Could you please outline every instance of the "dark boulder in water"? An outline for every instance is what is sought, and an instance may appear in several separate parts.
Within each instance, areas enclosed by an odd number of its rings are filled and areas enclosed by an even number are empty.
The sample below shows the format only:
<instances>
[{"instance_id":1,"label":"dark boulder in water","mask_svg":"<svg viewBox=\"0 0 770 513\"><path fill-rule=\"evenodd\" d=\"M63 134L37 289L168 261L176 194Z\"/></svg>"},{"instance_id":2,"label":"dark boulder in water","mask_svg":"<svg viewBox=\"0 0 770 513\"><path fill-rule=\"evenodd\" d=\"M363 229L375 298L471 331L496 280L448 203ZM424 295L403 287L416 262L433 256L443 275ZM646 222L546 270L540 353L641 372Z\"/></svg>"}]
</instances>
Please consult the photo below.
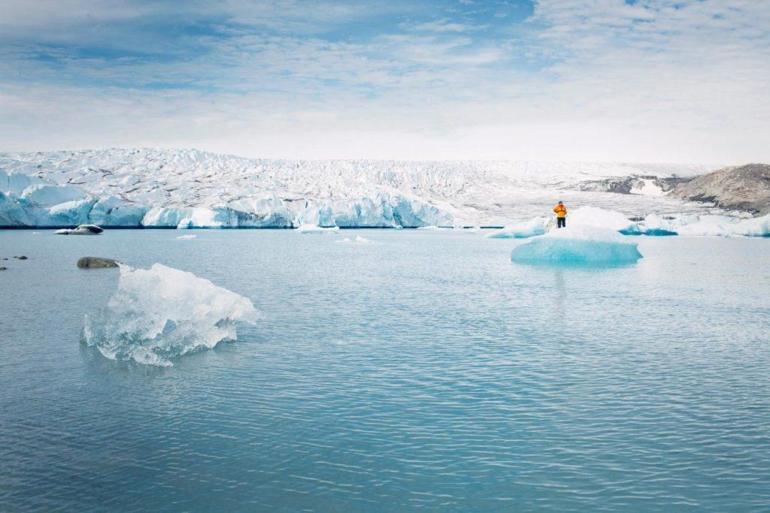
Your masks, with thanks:
<instances>
[{"instance_id":1,"label":"dark boulder in water","mask_svg":"<svg viewBox=\"0 0 770 513\"><path fill-rule=\"evenodd\" d=\"M18 260L26 260L29 258L26 256L22 255L20 256L15 256L14 258Z\"/></svg>"},{"instance_id":2,"label":"dark boulder in water","mask_svg":"<svg viewBox=\"0 0 770 513\"><path fill-rule=\"evenodd\" d=\"M81 257L77 263L77 267L83 269L110 268L115 268L119 267L119 263L113 259L98 257Z\"/></svg>"}]
</instances>

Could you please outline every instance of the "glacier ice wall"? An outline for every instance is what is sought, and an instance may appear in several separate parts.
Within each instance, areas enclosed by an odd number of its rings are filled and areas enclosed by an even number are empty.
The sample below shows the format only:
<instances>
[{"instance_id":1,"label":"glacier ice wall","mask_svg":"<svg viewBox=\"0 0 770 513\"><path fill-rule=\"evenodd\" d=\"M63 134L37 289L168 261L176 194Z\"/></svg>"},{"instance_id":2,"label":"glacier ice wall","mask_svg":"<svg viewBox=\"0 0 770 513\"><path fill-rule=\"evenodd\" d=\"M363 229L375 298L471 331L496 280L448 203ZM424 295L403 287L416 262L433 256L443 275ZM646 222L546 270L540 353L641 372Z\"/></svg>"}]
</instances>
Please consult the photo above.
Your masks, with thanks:
<instances>
[{"instance_id":1,"label":"glacier ice wall","mask_svg":"<svg viewBox=\"0 0 770 513\"><path fill-rule=\"evenodd\" d=\"M403 227L504 225L513 220L548 214L556 198L564 199L569 205L587 204L639 216L651 212L670 213L682 209L683 202L677 198L578 191L575 185L590 177L667 174L675 172L682 176L703 170L639 165L512 162L415 162L355 160L343 161L260 160L189 150L133 149L95 150L0 154L0 190L6 197L0 212L0 222L6 225L51 226L76 221L111 226L238 228L288 228L310 223L321 227ZM77 200L86 203L66 206L51 212L53 206Z\"/></svg>"},{"instance_id":2,"label":"glacier ice wall","mask_svg":"<svg viewBox=\"0 0 770 513\"><path fill-rule=\"evenodd\" d=\"M577 266L599 266L603 267L633 264L639 260L642 256L632 238L626 237L613 230L599 227L587 226L575 226L554 230L545 235L532 238L514 248L511 255L511 260L518 263L535 264Z\"/></svg>"},{"instance_id":3,"label":"glacier ice wall","mask_svg":"<svg viewBox=\"0 0 770 513\"><path fill-rule=\"evenodd\" d=\"M86 345L94 347L105 357L115 360L130 360L137 363L159 366L171 366L174 358L196 351L213 348L221 341L237 339L235 322L256 323L258 312L249 299L223 288L193 274L155 263L150 269L136 269L121 265L118 288L102 311L94 315L87 315L84 320L83 341Z\"/></svg>"}]
</instances>

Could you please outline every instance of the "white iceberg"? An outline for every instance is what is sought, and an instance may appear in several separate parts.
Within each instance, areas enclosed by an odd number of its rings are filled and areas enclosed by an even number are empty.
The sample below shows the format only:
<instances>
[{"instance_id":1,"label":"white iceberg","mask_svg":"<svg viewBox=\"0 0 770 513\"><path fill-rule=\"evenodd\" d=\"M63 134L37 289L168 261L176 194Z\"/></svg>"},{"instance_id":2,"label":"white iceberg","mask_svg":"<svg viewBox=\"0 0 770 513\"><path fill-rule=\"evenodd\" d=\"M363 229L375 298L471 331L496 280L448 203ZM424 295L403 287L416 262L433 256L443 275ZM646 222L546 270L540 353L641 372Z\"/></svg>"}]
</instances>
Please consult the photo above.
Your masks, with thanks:
<instances>
[{"instance_id":1,"label":"white iceberg","mask_svg":"<svg viewBox=\"0 0 770 513\"><path fill-rule=\"evenodd\" d=\"M639 225L639 229L642 234L649 236L669 236L678 235L678 232L674 222L656 214L648 214Z\"/></svg>"},{"instance_id":2,"label":"white iceberg","mask_svg":"<svg viewBox=\"0 0 770 513\"><path fill-rule=\"evenodd\" d=\"M589 266L614 266L632 264L639 260L642 256L638 250L637 243L613 230L589 226L574 226L553 230L545 235L532 238L517 246L512 251L511 258L513 262L532 264Z\"/></svg>"},{"instance_id":3,"label":"white iceberg","mask_svg":"<svg viewBox=\"0 0 770 513\"><path fill-rule=\"evenodd\" d=\"M97 225L89 224L83 224L85 225L80 225L73 229L66 228L55 231L55 234L64 235L97 235L103 233L103 229Z\"/></svg>"},{"instance_id":4,"label":"white iceberg","mask_svg":"<svg viewBox=\"0 0 770 513\"><path fill-rule=\"evenodd\" d=\"M303 224L296 228L297 233L309 234L316 233L335 233L339 232L339 227L322 227L317 225L309 224Z\"/></svg>"},{"instance_id":5,"label":"white iceberg","mask_svg":"<svg viewBox=\"0 0 770 513\"><path fill-rule=\"evenodd\" d=\"M84 343L97 349L105 357L115 360L131 360L141 364L170 367L174 358L196 351L213 348L221 341L237 339L236 322L255 323L259 314L250 300L193 274L155 263L150 269L135 269L121 264L118 289L101 312L94 316L86 315L83 332Z\"/></svg>"},{"instance_id":6,"label":"white iceberg","mask_svg":"<svg viewBox=\"0 0 770 513\"><path fill-rule=\"evenodd\" d=\"M334 241L338 243L355 244L371 244L372 242L371 240L366 238L359 235L356 235L353 239L349 238L344 238L340 240Z\"/></svg>"},{"instance_id":7,"label":"white iceberg","mask_svg":"<svg viewBox=\"0 0 770 513\"><path fill-rule=\"evenodd\" d=\"M770 236L770 215L754 218L740 219L732 216L716 215L690 215L681 217L676 220L676 229L680 235L691 236L720 236L729 237L733 236L764 237Z\"/></svg>"},{"instance_id":8,"label":"white iceberg","mask_svg":"<svg viewBox=\"0 0 770 513\"><path fill-rule=\"evenodd\" d=\"M735 228L735 232L740 235L754 237L770 237L770 214L764 216L745 220L738 222Z\"/></svg>"},{"instance_id":9,"label":"white iceberg","mask_svg":"<svg viewBox=\"0 0 770 513\"><path fill-rule=\"evenodd\" d=\"M597 207L587 206L576 208L568 214L567 221L568 226L582 227L586 226L603 228L619 232L625 234L639 234L640 230L636 223L630 220L622 213Z\"/></svg>"},{"instance_id":10,"label":"white iceberg","mask_svg":"<svg viewBox=\"0 0 770 513\"><path fill-rule=\"evenodd\" d=\"M497 230L486 235L489 238L527 238L545 234L546 230L547 219L543 217L537 217L528 221L504 227L503 229Z\"/></svg>"}]
</instances>

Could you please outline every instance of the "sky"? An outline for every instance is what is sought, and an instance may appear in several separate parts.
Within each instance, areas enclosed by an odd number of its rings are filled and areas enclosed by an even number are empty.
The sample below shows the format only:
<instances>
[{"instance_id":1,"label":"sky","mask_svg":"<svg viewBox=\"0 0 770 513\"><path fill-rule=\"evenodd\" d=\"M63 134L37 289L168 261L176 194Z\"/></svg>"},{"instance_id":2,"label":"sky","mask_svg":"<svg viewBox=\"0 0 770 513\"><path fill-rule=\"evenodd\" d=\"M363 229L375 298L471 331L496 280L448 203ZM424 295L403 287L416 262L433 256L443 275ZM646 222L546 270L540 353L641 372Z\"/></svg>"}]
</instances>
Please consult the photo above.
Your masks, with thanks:
<instances>
[{"instance_id":1,"label":"sky","mask_svg":"<svg viewBox=\"0 0 770 513\"><path fill-rule=\"evenodd\" d=\"M353 158L435 160L505 159L509 160L722 163L770 162L770 0L213 0L0 0L0 152L123 147L194 148L253 157L316 159Z\"/></svg>"}]
</instances>

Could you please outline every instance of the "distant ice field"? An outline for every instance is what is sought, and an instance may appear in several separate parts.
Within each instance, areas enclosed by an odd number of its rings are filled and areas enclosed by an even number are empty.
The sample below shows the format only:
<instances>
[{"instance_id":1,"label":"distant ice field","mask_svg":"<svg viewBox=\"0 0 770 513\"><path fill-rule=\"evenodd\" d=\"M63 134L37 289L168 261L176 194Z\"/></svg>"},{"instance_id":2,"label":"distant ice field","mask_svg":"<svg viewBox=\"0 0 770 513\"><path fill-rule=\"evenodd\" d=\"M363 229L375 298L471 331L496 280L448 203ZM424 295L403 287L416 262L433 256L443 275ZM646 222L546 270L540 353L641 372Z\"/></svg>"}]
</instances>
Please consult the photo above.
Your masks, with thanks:
<instances>
[{"instance_id":1,"label":"distant ice field","mask_svg":"<svg viewBox=\"0 0 770 513\"><path fill-rule=\"evenodd\" d=\"M486 238L486 230L370 230L310 233L287 230L192 230L187 240L170 230L109 230L96 237L61 237L48 230L6 230L0 236L0 291L0 511L326 512L462 511L467 512L750 512L770 510L770 382L768 238L631 237L643 257L633 264L609 268L529 265L510 261L513 248L530 240ZM216 302L216 309L203 309L211 322L247 300L261 313L255 324L237 323L237 341L171 358L171 368L112 360L81 341L85 315L99 312L120 289L118 269L80 270L74 263L83 255L114 257L136 269L152 270L156 263L179 271L156 270L127 283L112 311L149 308L150 319L169 317L184 327L197 304ZM142 281L156 275L191 297L189 312L175 299L173 310L152 298L166 293L166 285Z\"/></svg>"}]
</instances>

